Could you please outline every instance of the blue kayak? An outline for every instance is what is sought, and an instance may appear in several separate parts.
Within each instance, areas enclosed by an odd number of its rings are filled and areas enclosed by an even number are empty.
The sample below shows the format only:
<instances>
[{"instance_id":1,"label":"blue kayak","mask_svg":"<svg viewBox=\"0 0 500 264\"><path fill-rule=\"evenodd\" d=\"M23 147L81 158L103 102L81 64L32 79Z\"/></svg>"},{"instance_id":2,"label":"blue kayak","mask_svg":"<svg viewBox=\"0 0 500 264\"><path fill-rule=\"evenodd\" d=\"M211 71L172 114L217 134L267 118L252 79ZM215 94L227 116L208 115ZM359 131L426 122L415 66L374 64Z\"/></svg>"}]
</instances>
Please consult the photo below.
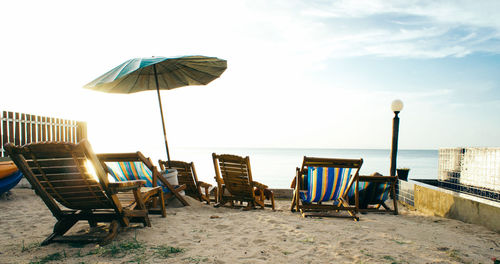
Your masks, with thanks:
<instances>
[{"instance_id":1,"label":"blue kayak","mask_svg":"<svg viewBox=\"0 0 500 264\"><path fill-rule=\"evenodd\" d=\"M0 180L0 195L8 191L18 184L21 179L22 179L23 175L20 171L16 171L10 175Z\"/></svg>"}]
</instances>

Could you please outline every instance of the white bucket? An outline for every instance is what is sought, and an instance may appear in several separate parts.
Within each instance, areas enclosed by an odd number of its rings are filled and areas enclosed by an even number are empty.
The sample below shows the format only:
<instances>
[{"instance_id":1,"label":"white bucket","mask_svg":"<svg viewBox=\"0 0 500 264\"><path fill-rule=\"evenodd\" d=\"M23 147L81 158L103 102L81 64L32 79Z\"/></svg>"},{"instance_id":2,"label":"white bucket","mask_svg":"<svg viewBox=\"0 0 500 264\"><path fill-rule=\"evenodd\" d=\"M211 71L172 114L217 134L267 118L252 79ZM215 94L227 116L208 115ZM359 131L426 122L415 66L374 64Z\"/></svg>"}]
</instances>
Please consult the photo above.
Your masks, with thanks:
<instances>
[{"instance_id":1,"label":"white bucket","mask_svg":"<svg viewBox=\"0 0 500 264\"><path fill-rule=\"evenodd\" d=\"M178 173L176 169L166 169L161 172L161 174L167 181L170 184L175 187L179 185L178 180ZM181 195L185 195L185 193L186 192L183 191L179 192Z\"/></svg>"}]
</instances>

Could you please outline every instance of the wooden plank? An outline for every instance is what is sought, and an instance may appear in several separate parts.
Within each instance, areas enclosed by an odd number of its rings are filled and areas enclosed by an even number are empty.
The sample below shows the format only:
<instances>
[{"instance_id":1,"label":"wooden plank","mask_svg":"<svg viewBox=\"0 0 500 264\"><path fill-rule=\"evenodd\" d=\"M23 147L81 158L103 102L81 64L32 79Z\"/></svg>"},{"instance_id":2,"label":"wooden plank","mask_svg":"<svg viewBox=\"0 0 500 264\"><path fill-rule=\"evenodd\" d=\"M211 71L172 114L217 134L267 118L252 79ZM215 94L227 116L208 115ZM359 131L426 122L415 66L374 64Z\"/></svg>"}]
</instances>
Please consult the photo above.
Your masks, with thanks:
<instances>
[{"instance_id":1,"label":"wooden plank","mask_svg":"<svg viewBox=\"0 0 500 264\"><path fill-rule=\"evenodd\" d=\"M2 120L0 123L0 136L0 148L2 148L2 152L0 154L1 158L2 157L8 156L7 155L3 149L4 145L7 143L6 140L7 136L6 121L7 116L5 111L2 111Z\"/></svg>"},{"instance_id":2,"label":"wooden plank","mask_svg":"<svg viewBox=\"0 0 500 264\"><path fill-rule=\"evenodd\" d=\"M108 153L96 154L99 159L99 160L107 162L118 162L137 161L141 161L140 157L137 155L137 151L132 153Z\"/></svg>"},{"instance_id":3,"label":"wooden plank","mask_svg":"<svg viewBox=\"0 0 500 264\"><path fill-rule=\"evenodd\" d=\"M63 119L59 119L59 117L56 122L56 128L58 136L56 137L58 138L57 141L64 141L64 137L63 133L64 129L63 124L64 123Z\"/></svg>"},{"instance_id":4,"label":"wooden plank","mask_svg":"<svg viewBox=\"0 0 500 264\"><path fill-rule=\"evenodd\" d=\"M36 153L36 159L50 159L67 158L71 158L72 156L71 150L76 146L70 143L64 144L44 143L46 144L42 144L30 145L26 148L19 149L15 150L16 152L24 155L31 158L30 150L32 153ZM85 157L83 153L79 153L75 152L74 154L79 158L83 158Z\"/></svg>"},{"instance_id":5,"label":"wooden plank","mask_svg":"<svg viewBox=\"0 0 500 264\"><path fill-rule=\"evenodd\" d=\"M30 115L31 125L31 138L30 142L36 142L37 137L37 133L36 116L34 115Z\"/></svg>"},{"instance_id":6,"label":"wooden plank","mask_svg":"<svg viewBox=\"0 0 500 264\"><path fill-rule=\"evenodd\" d=\"M78 202L86 202L90 203L94 202L101 203L104 201L108 201L107 197L103 195L96 196L88 193L68 193L62 194L60 193L63 198L69 203Z\"/></svg>"},{"instance_id":7,"label":"wooden plank","mask_svg":"<svg viewBox=\"0 0 500 264\"><path fill-rule=\"evenodd\" d=\"M20 118L20 145L25 145L27 143L26 140L26 128L27 124L26 115L23 113L21 113Z\"/></svg>"},{"instance_id":8,"label":"wooden plank","mask_svg":"<svg viewBox=\"0 0 500 264\"><path fill-rule=\"evenodd\" d=\"M362 159L340 159L324 158L308 157L304 157L303 166L312 166L319 167L317 166L328 167L350 168L359 168L363 162Z\"/></svg>"},{"instance_id":9,"label":"wooden plank","mask_svg":"<svg viewBox=\"0 0 500 264\"><path fill-rule=\"evenodd\" d=\"M77 130L77 140L78 142L82 140L83 139L87 138L87 127L86 122L77 122L78 127Z\"/></svg>"},{"instance_id":10,"label":"wooden plank","mask_svg":"<svg viewBox=\"0 0 500 264\"><path fill-rule=\"evenodd\" d=\"M100 204L103 200L108 201L108 198L101 192L102 193L94 192L89 192L91 191L84 193L85 192L75 193L63 193L48 189L48 193L52 196L59 201L65 201L69 202L87 199L93 201L91 200L98 201Z\"/></svg>"},{"instance_id":11,"label":"wooden plank","mask_svg":"<svg viewBox=\"0 0 500 264\"><path fill-rule=\"evenodd\" d=\"M13 123L14 129L14 137L12 143L13 141L15 145L20 145L20 122L19 113L16 112L15 115Z\"/></svg>"},{"instance_id":12,"label":"wooden plank","mask_svg":"<svg viewBox=\"0 0 500 264\"><path fill-rule=\"evenodd\" d=\"M94 178L85 180L81 178L79 179L54 180L50 180L50 178L48 182L44 177L37 176L37 178L44 187L52 186L55 188L75 188L73 189L81 188L85 188L89 186L99 186L99 184L96 180L92 179Z\"/></svg>"},{"instance_id":13,"label":"wooden plank","mask_svg":"<svg viewBox=\"0 0 500 264\"><path fill-rule=\"evenodd\" d=\"M27 114L26 117L26 144L30 143L32 138L32 133L31 128L32 130L31 119L31 115Z\"/></svg>"},{"instance_id":14,"label":"wooden plank","mask_svg":"<svg viewBox=\"0 0 500 264\"><path fill-rule=\"evenodd\" d=\"M39 139L39 141L50 141L48 137L48 135L46 123L47 122L46 117L40 117L40 121L41 135Z\"/></svg>"},{"instance_id":15,"label":"wooden plank","mask_svg":"<svg viewBox=\"0 0 500 264\"><path fill-rule=\"evenodd\" d=\"M222 167L232 168L234 169L238 168L242 169L246 169L246 165L242 163L234 163L222 161L220 163L221 168Z\"/></svg>"},{"instance_id":16,"label":"wooden plank","mask_svg":"<svg viewBox=\"0 0 500 264\"><path fill-rule=\"evenodd\" d=\"M72 134L72 138L71 142L78 143L77 136L77 131L78 127L77 126L77 122L75 121L73 121Z\"/></svg>"},{"instance_id":17,"label":"wooden plank","mask_svg":"<svg viewBox=\"0 0 500 264\"><path fill-rule=\"evenodd\" d=\"M63 119L59 119L58 117L56 124L58 125L56 125L57 135L57 141L64 141L63 128L64 128L63 125Z\"/></svg>"},{"instance_id":18,"label":"wooden plank","mask_svg":"<svg viewBox=\"0 0 500 264\"><path fill-rule=\"evenodd\" d=\"M63 134L62 139L63 141L68 142L69 140L69 139L68 120L63 120L63 131L62 136Z\"/></svg>"},{"instance_id":19,"label":"wooden plank","mask_svg":"<svg viewBox=\"0 0 500 264\"><path fill-rule=\"evenodd\" d=\"M73 166L74 167L52 167L40 169L36 167L31 169L33 170L32 171L36 177L47 177L47 179L52 180L65 180L82 179L82 178L77 167Z\"/></svg>"},{"instance_id":20,"label":"wooden plank","mask_svg":"<svg viewBox=\"0 0 500 264\"><path fill-rule=\"evenodd\" d=\"M27 160L29 166L32 167L36 167L37 165L43 168L49 167L66 166L74 166L76 165L75 161L71 158L61 158L57 159L37 159L36 163L32 160ZM85 157L81 157L77 159L79 165L85 166L86 161L87 161Z\"/></svg>"},{"instance_id":21,"label":"wooden plank","mask_svg":"<svg viewBox=\"0 0 500 264\"><path fill-rule=\"evenodd\" d=\"M245 173L235 172L224 172L223 170L222 174L224 179L224 175L226 177L232 178L249 179L249 175Z\"/></svg>"},{"instance_id":22,"label":"wooden plank","mask_svg":"<svg viewBox=\"0 0 500 264\"><path fill-rule=\"evenodd\" d=\"M59 118L51 117L51 121L49 125L50 126L53 133L52 137L52 141L59 142L60 140L58 139L59 135L58 127L59 129L59 127L57 123Z\"/></svg>"},{"instance_id":23,"label":"wooden plank","mask_svg":"<svg viewBox=\"0 0 500 264\"><path fill-rule=\"evenodd\" d=\"M243 174L248 175L248 170L247 172L246 168L234 168L222 166L220 167L221 171L222 172L239 173Z\"/></svg>"},{"instance_id":24,"label":"wooden plank","mask_svg":"<svg viewBox=\"0 0 500 264\"><path fill-rule=\"evenodd\" d=\"M95 197L94 200L74 201L70 203L61 203L65 206L69 208L76 209L107 209L111 206L112 206L109 200L95 200Z\"/></svg>"},{"instance_id":25,"label":"wooden plank","mask_svg":"<svg viewBox=\"0 0 500 264\"><path fill-rule=\"evenodd\" d=\"M7 142L15 143L14 140L14 122L13 124L14 114L12 112L8 112L8 119L7 123L8 129L8 138Z\"/></svg>"},{"instance_id":26,"label":"wooden plank","mask_svg":"<svg viewBox=\"0 0 500 264\"><path fill-rule=\"evenodd\" d=\"M57 188L51 189L47 189L49 194L57 194L55 193L62 195L76 195L74 196L83 195L87 195L91 193L95 196L105 196L102 190L99 186L95 186L91 187L87 187L78 189L71 189L67 188L61 189L62 188L55 189Z\"/></svg>"}]
</instances>

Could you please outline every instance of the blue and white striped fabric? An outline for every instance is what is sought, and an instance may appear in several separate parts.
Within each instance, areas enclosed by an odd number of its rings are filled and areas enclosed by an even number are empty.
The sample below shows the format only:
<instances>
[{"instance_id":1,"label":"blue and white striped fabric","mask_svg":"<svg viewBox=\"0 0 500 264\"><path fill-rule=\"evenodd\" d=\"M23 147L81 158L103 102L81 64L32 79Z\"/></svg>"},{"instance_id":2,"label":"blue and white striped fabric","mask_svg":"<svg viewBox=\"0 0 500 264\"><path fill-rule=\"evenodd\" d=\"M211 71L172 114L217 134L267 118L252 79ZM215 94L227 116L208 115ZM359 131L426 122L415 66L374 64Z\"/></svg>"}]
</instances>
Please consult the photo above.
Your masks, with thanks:
<instances>
[{"instance_id":1,"label":"blue and white striped fabric","mask_svg":"<svg viewBox=\"0 0 500 264\"><path fill-rule=\"evenodd\" d=\"M106 165L111 176L117 181L142 180L146 180L145 187L153 187L153 173L143 162L137 161L135 162L105 162ZM167 193L171 191L158 180L157 182L157 186L163 186L163 192Z\"/></svg>"},{"instance_id":2,"label":"blue and white striped fabric","mask_svg":"<svg viewBox=\"0 0 500 264\"><path fill-rule=\"evenodd\" d=\"M348 190L348 186L354 173L352 168L317 167L316 167L308 167L308 175L306 179L307 192L300 192L300 199L305 203L328 201L335 201L344 196Z\"/></svg>"}]
</instances>

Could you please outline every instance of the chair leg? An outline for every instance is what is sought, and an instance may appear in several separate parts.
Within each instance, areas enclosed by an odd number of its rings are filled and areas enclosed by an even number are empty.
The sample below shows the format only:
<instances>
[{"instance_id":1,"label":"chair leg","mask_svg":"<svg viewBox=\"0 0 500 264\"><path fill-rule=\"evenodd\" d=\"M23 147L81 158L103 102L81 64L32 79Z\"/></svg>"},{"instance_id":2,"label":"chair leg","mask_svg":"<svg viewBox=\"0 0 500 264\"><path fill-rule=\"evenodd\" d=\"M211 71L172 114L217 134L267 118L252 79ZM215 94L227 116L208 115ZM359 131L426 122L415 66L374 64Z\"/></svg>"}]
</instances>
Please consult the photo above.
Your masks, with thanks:
<instances>
[{"instance_id":1,"label":"chair leg","mask_svg":"<svg viewBox=\"0 0 500 264\"><path fill-rule=\"evenodd\" d=\"M92 216L88 221L89 226L92 227L97 227L97 222ZM87 214L92 215L92 213L89 209L88 211L85 211L85 213L89 213Z\"/></svg>"},{"instance_id":2,"label":"chair leg","mask_svg":"<svg viewBox=\"0 0 500 264\"><path fill-rule=\"evenodd\" d=\"M166 210L164 197L163 192L164 191L160 190L159 196L161 211L161 217L164 218L166 217Z\"/></svg>"},{"instance_id":3,"label":"chair leg","mask_svg":"<svg viewBox=\"0 0 500 264\"><path fill-rule=\"evenodd\" d=\"M201 194L201 198L205 201L208 203L206 204L210 204L210 200L209 187L207 186L205 186L205 195Z\"/></svg>"},{"instance_id":4,"label":"chair leg","mask_svg":"<svg viewBox=\"0 0 500 264\"><path fill-rule=\"evenodd\" d=\"M398 215L397 200L397 198L395 194L395 184L393 184L393 188L390 189L392 189L391 193L392 193L394 198L393 198L394 214L394 215Z\"/></svg>"},{"instance_id":5,"label":"chair leg","mask_svg":"<svg viewBox=\"0 0 500 264\"><path fill-rule=\"evenodd\" d=\"M108 244L116 237L120 225L118 221L114 220L110 223L109 228L108 235L100 242L99 243L100 246L103 246Z\"/></svg>"},{"instance_id":6,"label":"chair leg","mask_svg":"<svg viewBox=\"0 0 500 264\"><path fill-rule=\"evenodd\" d=\"M41 244L42 246L47 245L55 238L59 236L63 236L72 226L76 224L78 220L74 219L69 219L65 218L67 219L62 219L57 222L54 226L53 231L53 233L46 238Z\"/></svg>"},{"instance_id":7,"label":"chair leg","mask_svg":"<svg viewBox=\"0 0 500 264\"><path fill-rule=\"evenodd\" d=\"M270 195L272 206L272 210L275 211L275 205L274 194L275 193L271 192L271 197Z\"/></svg>"},{"instance_id":8,"label":"chair leg","mask_svg":"<svg viewBox=\"0 0 500 264\"><path fill-rule=\"evenodd\" d=\"M218 190L216 187L214 190L214 197L215 203L218 203L219 201Z\"/></svg>"},{"instance_id":9,"label":"chair leg","mask_svg":"<svg viewBox=\"0 0 500 264\"><path fill-rule=\"evenodd\" d=\"M145 211L146 213L143 219L144 226L151 227L151 223L148 215L147 212L148 211L145 204L139 189L134 189L133 192L137 204L136 208L140 211Z\"/></svg>"}]
</instances>

